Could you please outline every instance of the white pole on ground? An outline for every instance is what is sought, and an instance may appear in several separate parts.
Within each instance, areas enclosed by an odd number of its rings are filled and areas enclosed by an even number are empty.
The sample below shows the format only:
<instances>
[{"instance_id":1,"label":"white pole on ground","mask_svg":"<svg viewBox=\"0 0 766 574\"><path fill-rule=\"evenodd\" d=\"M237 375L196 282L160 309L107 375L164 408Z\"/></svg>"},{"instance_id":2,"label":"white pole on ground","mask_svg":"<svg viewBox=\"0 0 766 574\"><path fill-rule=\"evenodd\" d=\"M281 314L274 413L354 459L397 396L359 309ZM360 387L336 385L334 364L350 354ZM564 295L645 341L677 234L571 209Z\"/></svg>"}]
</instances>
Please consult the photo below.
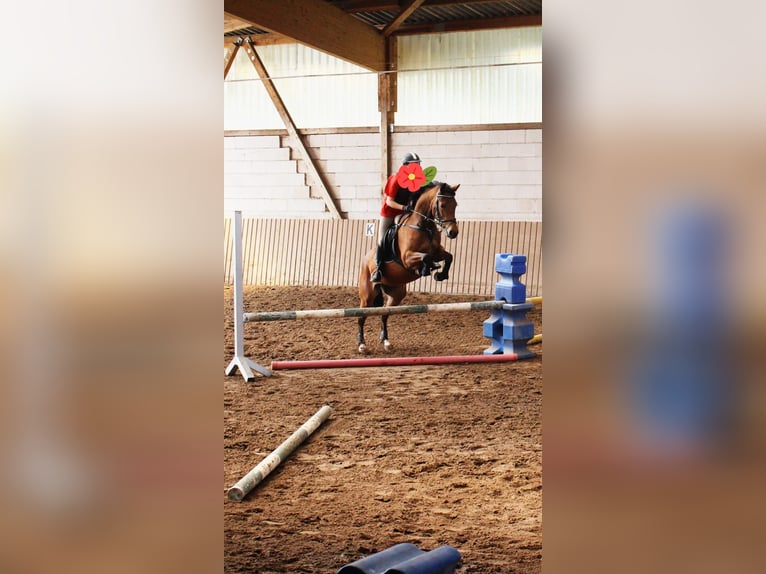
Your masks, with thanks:
<instances>
[{"instance_id":1,"label":"white pole on ground","mask_svg":"<svg viewBox=\"0 0 766 574\"><path fill-rule=\"evenodd\" d=\"M224 372L229 377L238 369L246 381L250 382L255 380L254 370L264 376L272 376L271 370L256 363L245 356L244 349L244 331L243 274L242 225L242 216L241 211L234 211L233 245L234 275L234 333L235 345L234 356Z\"/></svg>"},{"instance_id":2,"label":"white pole on ground","mask_svg":"<svg viewBox=\"0 0 766 574\"><path fill-rule=\"evenodd\" d=\"M328 405L324 405L309 419L285 441L234 485L227 490L228 499L235 501L240 501L256 486L264 479L320 426L332 413L332 408Z\"/></svg>"}]
</instances>

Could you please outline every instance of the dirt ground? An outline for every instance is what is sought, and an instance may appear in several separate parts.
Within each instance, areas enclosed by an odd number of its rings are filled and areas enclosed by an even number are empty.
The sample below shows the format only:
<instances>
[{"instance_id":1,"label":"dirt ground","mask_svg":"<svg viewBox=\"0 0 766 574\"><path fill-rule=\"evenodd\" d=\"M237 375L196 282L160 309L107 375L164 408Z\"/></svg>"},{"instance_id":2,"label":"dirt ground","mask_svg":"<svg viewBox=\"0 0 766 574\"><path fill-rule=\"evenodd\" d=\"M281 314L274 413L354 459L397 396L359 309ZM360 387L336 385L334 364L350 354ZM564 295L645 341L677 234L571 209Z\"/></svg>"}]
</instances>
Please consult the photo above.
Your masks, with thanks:
<instances>
[{"instance_id":1,"label":"dirt ground","mask_svg":"<svg viewBox=\"0 0 766 574\"><path fill-rule=\"evenodd\" d=\"M224 500L225 572L271 573L294 572L331 573L348 563L401 542L410 542L427 551L448 543L462 552L459 574L538 573L542 568L542 345L535 345L536 359L496 364L278 371L271 377L247 384L239 374L224 378L224 492L325 404L333 406L333 416L240 503ZM386 354L377 342L380 319L370 318L365 329L370 356L478 354L489 344L481 333L488 311L391 316L388 333L395 350ZM271 360L356 358L357 319L321 319L245 324L245 354L267 367ZM357 307L355 288L260 287L245 289L245 311ZM224 288L225 338L223 367L233 356L232 289ZM452 302L482 298L409 293L403 304ZM543 329L538 309L531 314L538 333Z\"/></svg>"}]
</instances>

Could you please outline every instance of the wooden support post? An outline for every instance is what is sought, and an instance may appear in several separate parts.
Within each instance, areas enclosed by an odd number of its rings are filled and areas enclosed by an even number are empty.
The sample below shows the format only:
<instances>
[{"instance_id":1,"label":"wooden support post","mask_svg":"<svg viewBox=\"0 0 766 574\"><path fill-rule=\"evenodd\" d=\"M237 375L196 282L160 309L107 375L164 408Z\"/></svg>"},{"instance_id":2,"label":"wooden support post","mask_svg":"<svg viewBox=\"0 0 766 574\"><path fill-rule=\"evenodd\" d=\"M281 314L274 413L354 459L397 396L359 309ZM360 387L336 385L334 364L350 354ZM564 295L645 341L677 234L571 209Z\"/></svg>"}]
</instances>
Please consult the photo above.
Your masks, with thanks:
<instances>
[{"instance_id":1,"label":"wooden support post","mask_svg":"<svg viewBox=\"0 0 766 574\"><path fill-rule=\"evenodd\" d=\"M390 135L391 117L393 114L384 109L381 113L380 133L381 139L380 138L381 178L381 195L386 184L389 174L391 156Z\"/></svg>"},{"instance_id":2,"label":"wooden support post","mask_svg":"<svg viewBox=\"0 0 766 574\"><path fill-rule=\"evenodd\" d=\"M225 61L224 70L224 80L225 80L235 59L240 47L242 43L242 38L238 38L232 45L231 52L228 57Z\"/></svg>"},{"instance_id":3,"label":"wooden support post","mask_svg":"<svg viewBox=\"0 0 766 574\"><path fill-rule=\"evenodd\" d=\"M394 116L397 109L397 42L395 37L388 36L386 40L387 71L378 74L378 105L381 116L380 126L381 168L381 192L392 169L391 160L391 133L394 122Z\"/></svg>"},{"instance_id":4,"label":"wooden support post","mask_svg":"<svg viewBox=\"0 0 766 574\"><path fill-rule=\"evenodd\" d=\"M293 141L296 150L306 166L310 177L317 186L324 199L325 205L335 219L343 218L334 199L329 191L328 186L311 157L285 105L268 74L264 65L248 37L246 43L247 54L282 120L288 133Z\"/></svg>"}]
</instances>

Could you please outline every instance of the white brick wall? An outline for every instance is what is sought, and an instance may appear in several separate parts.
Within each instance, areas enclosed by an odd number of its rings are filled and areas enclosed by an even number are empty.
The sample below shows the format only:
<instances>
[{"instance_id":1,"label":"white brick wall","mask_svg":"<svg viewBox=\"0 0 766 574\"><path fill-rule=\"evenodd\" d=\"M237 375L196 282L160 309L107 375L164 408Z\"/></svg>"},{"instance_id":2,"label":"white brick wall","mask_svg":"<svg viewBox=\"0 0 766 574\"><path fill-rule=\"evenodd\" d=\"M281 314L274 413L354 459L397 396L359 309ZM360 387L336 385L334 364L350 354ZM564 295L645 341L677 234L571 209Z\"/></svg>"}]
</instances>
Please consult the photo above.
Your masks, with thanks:
<instances>
[{"instance_id":1,"label":"white brick wall","mask_svg":"<svg viewBox=\"0 0 766 574\"><path fill-rule=\"evenodd\" d=\"M435 165L438 170L437 179L453 184L460 183L458 217L463 220L542 221L542 129L523 130L485 130L393 133L392 138L394 167L407 152L416 151L423 159L423 166ZM226 209L242 209L248 216L265 217L325 218L330 216L320 195L306 174L305 166L289 148L289 138L277 136L224 137L224 203ZM381 203L379 134L375 133L310 134L306 139L311 154L339 202L340 208L351 219L375 219L378 215Z\"/></svg>"},{"instance_id":2,"label":"white brick wall","mask_svg":"<svg viewBox=\"0 0 766 574\"><path fill-rule=\"evenodd\" d=\"M499 220L542 221L542 129L525 130L488 130L410 133L394 133L394 156L398 159L410 151L418 152L423 161L423 166L434 165L438 168L437 179L452 184L460 183L458 217L463 220Z\"/></svg>"}]
</instances>

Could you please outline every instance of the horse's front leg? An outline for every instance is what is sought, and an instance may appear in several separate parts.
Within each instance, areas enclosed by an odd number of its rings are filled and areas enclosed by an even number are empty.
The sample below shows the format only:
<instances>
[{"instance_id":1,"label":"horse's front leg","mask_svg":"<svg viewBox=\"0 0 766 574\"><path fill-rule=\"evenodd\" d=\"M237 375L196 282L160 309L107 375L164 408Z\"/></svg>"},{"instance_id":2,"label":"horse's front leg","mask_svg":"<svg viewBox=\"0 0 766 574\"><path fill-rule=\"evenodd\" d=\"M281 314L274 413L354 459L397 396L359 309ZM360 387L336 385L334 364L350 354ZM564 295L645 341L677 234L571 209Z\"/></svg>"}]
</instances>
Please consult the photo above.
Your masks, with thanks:
<instances>
[{"instance_id":1,"label":"horse's front leg","mask_svg":"<svg viewBox=\"0 0 766 574\"><path fill-rule=\"evenodd\" d=\"M418 275L422 277L429 276L434 267L433 259L430 253L420 252L408 252L402 259L405 267Z\"/></svg>"},{"instance_id":2,"label":"horse's front leg","mask_svg":"<svg viewBox=\"0 0 766 574\"><path fill-rule=\"evenodd\" d=\"M367 350L365 342L364 333L364 328L366 317L363 316L358 318L358 353L366 353Z\"/></svg>"},{"instance_id":3,"label":"horse's front leg","mask_svg":"<svg viewBox=\"0 0 766 574\"><path fill-rule=\"evenodd\" d=\"M444 251L443 256L444 266L442 270L434 274L434 279L437 281L443 281L449 278L449 273L453 260L453 256L451 253Z\"/></svg>"}]
</instances>

